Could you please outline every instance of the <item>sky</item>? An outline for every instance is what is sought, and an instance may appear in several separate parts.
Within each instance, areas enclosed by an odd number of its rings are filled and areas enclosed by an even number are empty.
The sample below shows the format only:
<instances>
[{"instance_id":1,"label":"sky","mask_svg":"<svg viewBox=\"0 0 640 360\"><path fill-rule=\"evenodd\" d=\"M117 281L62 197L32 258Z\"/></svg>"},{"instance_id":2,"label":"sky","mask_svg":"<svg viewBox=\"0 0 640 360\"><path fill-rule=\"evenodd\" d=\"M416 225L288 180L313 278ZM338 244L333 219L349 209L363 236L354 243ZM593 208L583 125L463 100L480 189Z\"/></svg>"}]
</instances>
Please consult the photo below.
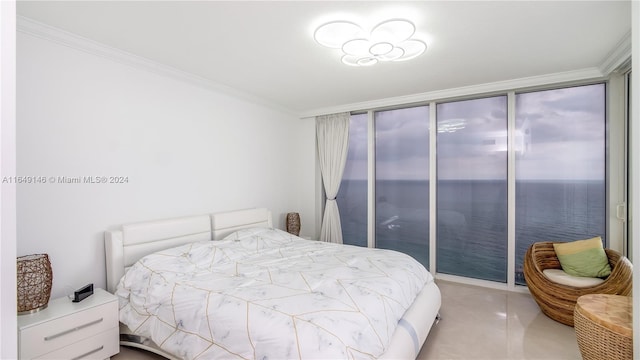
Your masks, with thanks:
<instances>
[{"instance_id":1,"label":"sky","mask_svg":"<svg viewBox=\"0 0 640 360\"><path fill-rule=\"evenodd\" d=\"M516 179L524 180L604 180L605 172L605 86L601 84L516 94L516 127L514 144L516 152ZM507 96L492 97L437 104L437 170L439 179L506 179L507 173ZM389 179L428 180L429 163L429 106L375 112L376 179ZM367 179L367 114L353 115L351 120L349 153L343 179Z\"/></svg>"}]
</instances>

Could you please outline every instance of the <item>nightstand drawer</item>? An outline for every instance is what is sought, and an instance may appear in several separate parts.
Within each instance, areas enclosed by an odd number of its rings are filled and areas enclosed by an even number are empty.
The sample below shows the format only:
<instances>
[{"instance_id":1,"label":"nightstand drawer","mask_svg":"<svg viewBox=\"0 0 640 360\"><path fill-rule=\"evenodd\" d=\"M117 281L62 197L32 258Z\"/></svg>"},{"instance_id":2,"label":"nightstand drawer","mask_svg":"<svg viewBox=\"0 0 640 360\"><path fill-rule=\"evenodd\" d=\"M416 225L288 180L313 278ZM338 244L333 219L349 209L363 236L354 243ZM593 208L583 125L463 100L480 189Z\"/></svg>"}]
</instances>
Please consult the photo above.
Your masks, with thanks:
<instances>
[{"instance_id":1,"label":"nightstand drawer","mask_svg":"<svg viewBox=\"0 0 640 360\"><path fill-rule=\"evenodd\" d=\"M71 360L90 359L108 359L111 355L119 352L119 344L118 340L119 334L119 328L115 327L105 332L93 336L49 353L33 359L67 359Z\"/></svg>"},{"instance_id":2,"label":"nightstand drawer","mask_svg":"<svg viewBox=\"0 0 640 360\"><path fill-rule=\"evenodd\" d=\"M21 357L25 359L33 358L67 346L114 328L118 330L118 319L114 314L118 314L118 305L117 301L112 301L107 303L80 311L33 326L23 329L20 334L21 352ZM119 338L116 333L115 339ZM78 352L79 356L83 352Z\"/></svg>"}]
</instances>

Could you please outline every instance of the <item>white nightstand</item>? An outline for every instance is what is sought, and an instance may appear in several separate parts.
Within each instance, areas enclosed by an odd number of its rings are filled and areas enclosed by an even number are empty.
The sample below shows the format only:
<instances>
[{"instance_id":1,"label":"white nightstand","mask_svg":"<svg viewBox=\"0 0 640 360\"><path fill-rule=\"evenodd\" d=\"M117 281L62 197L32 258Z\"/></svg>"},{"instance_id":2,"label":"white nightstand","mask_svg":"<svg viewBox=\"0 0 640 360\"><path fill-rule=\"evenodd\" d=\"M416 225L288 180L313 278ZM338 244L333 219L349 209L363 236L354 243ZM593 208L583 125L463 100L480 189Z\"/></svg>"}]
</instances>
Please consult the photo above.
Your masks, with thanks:
<instances>
[{"instance_id":1,"label":"white nightstand","mask_svg":"<svg viewBox=\"0 0 640 360\"><path fill-rule=\"evenodd\" d=\"M75 304L67 297L55 299L50 301L47 308L36 313L18 316L19 359L106 359L119 352L119 333L118 302L116 297L102 289L95 289L94 294Z\"/></svg>"}]
</instances>

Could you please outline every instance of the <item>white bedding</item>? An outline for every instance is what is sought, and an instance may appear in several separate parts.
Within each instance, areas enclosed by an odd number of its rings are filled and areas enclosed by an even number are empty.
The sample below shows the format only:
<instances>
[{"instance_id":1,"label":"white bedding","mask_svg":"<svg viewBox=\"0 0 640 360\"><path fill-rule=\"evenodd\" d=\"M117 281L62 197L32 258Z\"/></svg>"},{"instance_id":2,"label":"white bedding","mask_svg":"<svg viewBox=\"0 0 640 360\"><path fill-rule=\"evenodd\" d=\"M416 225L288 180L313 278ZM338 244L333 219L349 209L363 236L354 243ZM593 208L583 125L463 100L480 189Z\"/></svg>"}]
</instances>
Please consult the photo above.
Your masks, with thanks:
<instances>
[{"instance_id":1,"label":"white bedding","mask_svg":"<svg viewBox=\"0 0 640 360\"><path fill-rule=\"evenodd\" d=\"M123 277L116 292L120 301L120 320L138 335L149 337L163 349L184 359L227 359L231 358L268 359L314 358L319 359L376 358L385 352L399 320L424 286L434 280L424 267L408 255L388 250L372 249L305 240L277 229L256 228L238 231L221 241L205 241L185 245L146 256L136 263Z\"/></svg>"}]
</instances>

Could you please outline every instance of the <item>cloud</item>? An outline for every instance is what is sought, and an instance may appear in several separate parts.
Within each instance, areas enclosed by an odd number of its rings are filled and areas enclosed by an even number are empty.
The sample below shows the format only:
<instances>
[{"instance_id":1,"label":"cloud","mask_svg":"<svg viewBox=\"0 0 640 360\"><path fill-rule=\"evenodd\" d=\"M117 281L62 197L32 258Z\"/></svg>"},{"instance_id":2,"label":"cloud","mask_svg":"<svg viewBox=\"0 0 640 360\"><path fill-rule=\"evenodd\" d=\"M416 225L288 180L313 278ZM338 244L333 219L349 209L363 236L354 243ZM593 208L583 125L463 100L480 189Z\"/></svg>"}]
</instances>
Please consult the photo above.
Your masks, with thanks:
<instances>
[{"instance_id":1,"label":"cloud","mask_svg":"<svg viewBox=\"0 0 640 360\"><path fill-rule=\"evenodd\" d=\"M518 179L603 179L605 172L605 88L603 84L576 87L518 94L516 98L516 134L520 148L527 148L523 155L517 154ZM439 177L457 179L492 179L506 177L507 135L507 96L493 97L437 104L437 151ZM429 149L429 106L375 112L376 173L378 177L388 179L428 179ZM367 178L367 114L352 116L349 156L350 168L345 170L345 178L360 179Z\"/></svg>"},{"instance_id":2,"label":"cloud","mask_svg":"<svg viewBox=\"0 0 640 360\"><path fill-rule=\"evenodd\" d=\"M364 160L366 164L368 147L367 139L368 135L368 114L362 114L352 115L350 120L349 137L349 146L347 160L348 162Z\"/></svg>"},{"instance_id":3,"label":"cloud","mask_svg":"<svg viewBox=\"0 0 640 360\"><path fill-rule=\"evenodd\" d=\"M429 154L429 106L422 106L411 108L378 112L377 111L375 119L376 136L375 140L376 148L376 161L379 163L387 161L394 162L402 161L411 158L428 158Z\"/></svg>"},{"instance_id":4,"label":"cloud","mask_svg":"<svg viewBox=\"0 0 640 360\"><path fill-rule=\"evenodd\" d=\"M549 90L550 94L549 98L541 101L541 105L555 110L562 113L568 112L587 113L602 115L604 114L604 107L602 106L604 99L604 85L599 84L587 86L575 87L569 89Z\"/></svg>"},{"instance_id":5,"label":"cloud","mask_svg":"<svg viewBox=\"0 0 640 360\"><path fill-rule=\"evenodd\" d=\"M532 143L563 142L591 140L596 141L604 136L605 89L603 84L592 85L520 94L516 98L516 121L519 125L527 121L531 126Z\"/></svg>"}]
</instances>

